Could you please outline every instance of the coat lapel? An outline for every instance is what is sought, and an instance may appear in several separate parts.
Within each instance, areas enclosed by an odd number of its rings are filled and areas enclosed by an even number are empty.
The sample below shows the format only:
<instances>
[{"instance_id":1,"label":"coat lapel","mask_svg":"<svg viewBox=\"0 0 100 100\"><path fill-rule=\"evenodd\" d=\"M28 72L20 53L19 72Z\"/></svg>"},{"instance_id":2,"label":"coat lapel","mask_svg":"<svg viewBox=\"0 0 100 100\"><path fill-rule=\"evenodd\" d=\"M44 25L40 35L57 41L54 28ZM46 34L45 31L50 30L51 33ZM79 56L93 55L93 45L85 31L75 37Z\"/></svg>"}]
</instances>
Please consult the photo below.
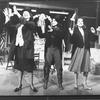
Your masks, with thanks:
<instances>
[{"instance_id":1,"label":"coat lapel","mask_svg":"<svg viewBox=\"0 0 100 100\"><path fill-rule=\"evenodd\" d=\"M81 35L81 32L79 30L77 26L77 34L81 41L83 41L83 36ZM84 33L86 33L84 32ZM84 34L84 35L86 35Z\"/></svg>"}]
</instances>

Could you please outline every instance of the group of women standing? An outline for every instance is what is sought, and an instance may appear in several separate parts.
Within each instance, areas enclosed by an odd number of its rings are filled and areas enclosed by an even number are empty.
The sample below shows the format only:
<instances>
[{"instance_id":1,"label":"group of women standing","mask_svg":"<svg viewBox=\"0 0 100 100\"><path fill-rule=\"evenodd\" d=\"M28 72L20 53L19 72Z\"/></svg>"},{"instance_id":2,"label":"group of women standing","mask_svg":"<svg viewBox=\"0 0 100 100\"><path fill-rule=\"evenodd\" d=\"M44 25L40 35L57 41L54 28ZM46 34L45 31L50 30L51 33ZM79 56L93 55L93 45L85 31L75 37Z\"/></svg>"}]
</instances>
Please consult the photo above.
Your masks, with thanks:
<instances>
[{"instance_id":1,"label":"group of women standing","mask_svg":"<svg viewBox=\"0 0 100 100\"><path fill-rule=\"evenodd\" d=\"M22 15L18 12L16 6L14 6L13 9L13 14L18 16L19 20L19 23L15 25L11 25L11 16L8 16L7 9L4 10L4 13L6 17L6 19L5 23L7 27L13 27L15 30L14 36L9 53L9 55L8 59L11 60L12 60L14 56L15 58L14 68L19 70L19 82L18 86L14 91L16 92L22 89L22 80L24 72L25 71L29 72L30 74L30 86L34 92L37 92L37 90L34 86L33 82L33 78L34 62L34 35L36 31L37 23L32 18L32 16L29 10L25 9L23 11ZM87 29L84 23L83 18L80 17L76 19L71 20L75 22L75 27L73 28L69 28L70 36L70 43L73 44L72 51L72 58L71 62L69 66L69 71L74 72L75 74L75 84L74 88L77 89L78 89L78 75L82 72L83 72L83 76L85 77L83 86L84 86L85 89L93 89L87 85L87 80L88 74L90 70L90 41L94 41L98 40L98 36L94 33L96 32L94 28L90 29L92 30L87 30Z\"/></svg>"}]
</instances>

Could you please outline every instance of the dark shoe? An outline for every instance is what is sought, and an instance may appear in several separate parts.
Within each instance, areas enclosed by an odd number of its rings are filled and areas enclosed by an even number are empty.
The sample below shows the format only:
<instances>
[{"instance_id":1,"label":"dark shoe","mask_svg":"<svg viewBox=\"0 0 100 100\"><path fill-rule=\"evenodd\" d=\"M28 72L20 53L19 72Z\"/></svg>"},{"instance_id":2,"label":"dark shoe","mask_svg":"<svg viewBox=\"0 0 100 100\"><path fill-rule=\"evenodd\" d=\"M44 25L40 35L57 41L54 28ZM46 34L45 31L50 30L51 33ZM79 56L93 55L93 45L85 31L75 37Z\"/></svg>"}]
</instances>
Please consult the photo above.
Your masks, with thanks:
<instances>
[{"instance_id":1,"label":"dark shoe","mask_svg":"<svg viewBox=\"0 0 100 100\"><path fill-rule=\"evenodd\" d=\"M59 84L59 89L62 90L65 88L61 85L63 84Z\"/></svg>"},{"instance_id":2,"label":"dark shoe","mask_svg":"<svg viewBox=\"0 0 100 100\"><path fill-rule=\"evenodd\" d=\"M87 90L92 90L92 88L87 85L82 84L83 88Z\"/></svg>"},{"instance_id":3,"label":"dark shoe","mask_svg":"<svg viewBox=\"0 0 100 100\"><path fill-rule=\"evenodd\" d=\"M31 88L33 91L34 92L38 92L36 88L33 86L31 86Z\"/></svg>"},{"instance_id":4,"label":"dark shoe","mask_svg":"<svg viewBox=\"0 0 100 100\"><path fill-rule=\"evenodd\" d=\"M55 72L55 68L53 69L51 69L51 74L53 74Z\"/></svg>"},{"instance_id":5,"label":"dark shoe","mask_svg":"<svg viewBox=\"0 0 100 100\"><path fill-rule=\"evenodd\" d=\"M76 86L74 86L74 89L78 90L78 87Z\"/></svg>"},{"instance_id":6,"label":"dark shoe","mask_svg":"<svg viewBox=\"0 0 100 100\"><path fill-rule=\"evenodd\" d=\"M38 92L38 91L35 87L31 90L33 90L33 92Z\"/></svg>"},{"instance_id":7,"label":"dark shoe","mask_svg":"<svg viewBox=\"0 0 100 100\"><path fill-rule=\"evenodd\" d=\"M22 84L13 91L16 92L17 92L21 90L22 88Z\"/></svg>"},{"instance_id":8,"label":"dark shoe","mask_svg":"<svg viewBox=\"0 0 100 100\"><path fill-rule=\"evenodd\" d=\"M44 83L43 88L46 89L47 89L47 83Z\"/></svg>"}]
</instances>

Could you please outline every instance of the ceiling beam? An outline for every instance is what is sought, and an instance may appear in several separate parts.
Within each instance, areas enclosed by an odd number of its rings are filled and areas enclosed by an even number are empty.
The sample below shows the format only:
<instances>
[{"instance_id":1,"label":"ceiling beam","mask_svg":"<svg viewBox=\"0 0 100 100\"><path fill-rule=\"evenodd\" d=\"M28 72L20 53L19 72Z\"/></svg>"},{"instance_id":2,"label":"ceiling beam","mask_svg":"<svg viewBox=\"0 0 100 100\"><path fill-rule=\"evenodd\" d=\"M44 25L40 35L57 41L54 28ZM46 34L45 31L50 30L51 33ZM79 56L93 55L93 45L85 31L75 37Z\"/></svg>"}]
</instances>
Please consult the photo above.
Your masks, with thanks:
<instances>
[{"instance_id":1,"label":"ceiling beam","mask_svg":"<svg viewBox=\"0 0 100 100\"><path fill-rule=\"evenodd\" d=\"M47 2L50 1L48 2L53 1L58 1L71 2L100 2L100 0L0 0L1 1L8 1L12 2L21 1L42 1L40 2L45 1Z\"/></svg>"},{"instance_id":2,"label":"ceiling beam","mask_svg":"<svg viewBox=\"0 0 100 100\"><path fill-rule=\"evenodd\" d=\"M72 11L76 9L72 8L62 7L56 6L45 4L40 4L42 3L36 4L33 2L30 3L26 2L9 2L9 5L13 5L11 6L15 5L18 6L27 7L40 8L52 9L56 9L59 10L57 9L64 10L72 10Z\"/></svg>"}]
</instances>

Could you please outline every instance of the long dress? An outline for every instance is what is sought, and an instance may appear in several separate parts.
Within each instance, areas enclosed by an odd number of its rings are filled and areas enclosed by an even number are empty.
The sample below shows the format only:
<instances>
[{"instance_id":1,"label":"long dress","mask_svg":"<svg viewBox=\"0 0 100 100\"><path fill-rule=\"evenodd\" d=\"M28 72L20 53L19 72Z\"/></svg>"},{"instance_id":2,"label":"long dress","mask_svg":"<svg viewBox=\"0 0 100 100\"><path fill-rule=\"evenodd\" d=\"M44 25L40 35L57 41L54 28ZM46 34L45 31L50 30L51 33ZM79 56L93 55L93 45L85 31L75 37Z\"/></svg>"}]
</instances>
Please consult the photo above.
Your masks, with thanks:
<instances>
[{"instance_id":1,"label":"long dress","mask_svg":"<svg viewBox=\"0 0 100 100\"><path fill-rule=\"evenodd\" d=\"M32 35L36 32L34 31L35 29L35 23L32 21L27 21L23 18L20 18L21 22L21 23L17 24L15 28L16 30L14 38L11 44L11 45L8 58L10 60L14 59L14 68L19 70L22 71L33 72L34 68L35 68L34 57L34 35ZM24 41L23 45L20 46L20 40L18 41L17 39L18 29L22 24L21 25L22 22L23 20L22 35L23 41ZM16 41L19 42L19 44L16 45Z\"/></svg>"}]
</instances>

